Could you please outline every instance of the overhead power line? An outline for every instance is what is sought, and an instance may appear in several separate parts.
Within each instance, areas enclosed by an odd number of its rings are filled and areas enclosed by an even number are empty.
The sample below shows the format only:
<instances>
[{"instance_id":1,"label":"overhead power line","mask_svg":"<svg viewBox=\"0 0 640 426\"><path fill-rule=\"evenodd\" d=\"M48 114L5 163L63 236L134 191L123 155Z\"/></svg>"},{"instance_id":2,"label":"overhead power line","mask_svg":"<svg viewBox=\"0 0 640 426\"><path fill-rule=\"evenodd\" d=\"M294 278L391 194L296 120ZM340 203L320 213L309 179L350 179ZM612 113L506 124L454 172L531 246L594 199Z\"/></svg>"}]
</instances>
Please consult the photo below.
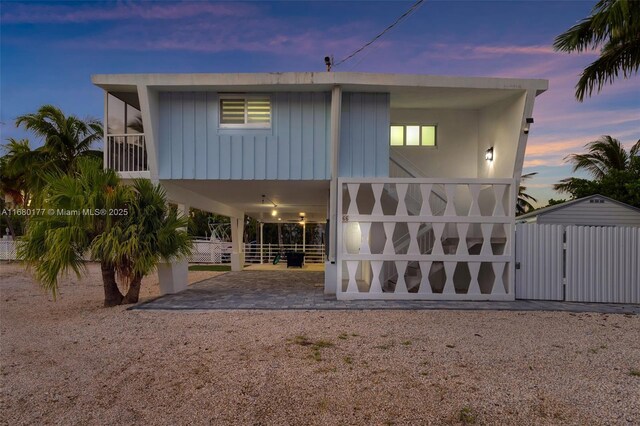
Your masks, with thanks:
<instances>
[{"instance_id":1,"label":"overhead power line","mask_svg":"<svg viewBox=\"0 0 640 426\"><path fill-rule=\"evenodd\" d=\"M371 40L355 51L332 66L336 67L340 65L348 60L352 58L359 53L372 44L398 24L416 10L425 0L419 0L412 5L409 9L381 32L377 35Z\"/></svg>"}]
</instances>

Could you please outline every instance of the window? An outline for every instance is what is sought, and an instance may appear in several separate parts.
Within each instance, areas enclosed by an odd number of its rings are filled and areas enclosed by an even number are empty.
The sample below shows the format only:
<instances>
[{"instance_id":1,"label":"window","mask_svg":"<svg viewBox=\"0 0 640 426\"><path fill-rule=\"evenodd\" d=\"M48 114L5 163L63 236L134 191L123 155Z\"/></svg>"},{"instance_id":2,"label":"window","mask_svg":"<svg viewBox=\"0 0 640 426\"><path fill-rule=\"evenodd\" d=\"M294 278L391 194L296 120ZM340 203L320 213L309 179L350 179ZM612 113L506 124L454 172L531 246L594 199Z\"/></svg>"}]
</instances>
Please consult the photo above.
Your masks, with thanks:
<instances>
[{"instance_id":1,"label":"window","mask_svg":"<svg viewBox=\"0 0 640 426\"><path fill-rule=\"evenodd\" d=\"M117 93L108 93L107 98L107 134L113 135L126 134L133 134L144 133L142 122L141 113L137 93L119 92Z\"/></svg>"},{"instance_id":2,"label":"window","mask_svg":"<svg viewBox=\"0 0 640 426\"><path fill-rule=\"evenodd\" d=\"M220 98L220 128L251 128L262 129L271 127L271 99L267 96L225 96Z\"/></svg>"},{"instance_id":3,"label":"window","mask_svg":"<svg viewBox=\"0 0 640 426\"><path fill-rule=\"evenodd\" d=\"M436 147L436 125L392 125L390 128L390 146L427 146Z\"/></svg>"}]
</instances>

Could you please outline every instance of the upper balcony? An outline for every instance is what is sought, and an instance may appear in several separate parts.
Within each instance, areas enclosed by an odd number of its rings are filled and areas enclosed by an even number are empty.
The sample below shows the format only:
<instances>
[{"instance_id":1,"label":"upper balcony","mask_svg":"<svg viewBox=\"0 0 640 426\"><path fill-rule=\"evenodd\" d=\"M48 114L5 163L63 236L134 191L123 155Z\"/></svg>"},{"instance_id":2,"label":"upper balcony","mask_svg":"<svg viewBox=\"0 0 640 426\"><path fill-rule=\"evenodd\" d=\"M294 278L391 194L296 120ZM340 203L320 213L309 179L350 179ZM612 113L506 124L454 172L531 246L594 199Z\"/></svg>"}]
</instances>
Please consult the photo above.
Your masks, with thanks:
<instances>
[{"instance_id":1,"label":"upper balcony","mask_svg":"<svg viewBox=\"0 0 640 426\"><path fill-rule=\"evenodd\" d=\"M148 158L144 129L137 93L129 92L107 92L106 97L106 117L104 153L104 167L118 172L121 177L126 178L150 177Z\"/></svg>"},{"instance_id":2,"label":"upper balcony","mask_svg":"<svg viewBox=\"0 0 640 426\"><path fill-rule=\"evenodd\" d=\"M149 177L149 172L148 159L144 134L106 134L104 163L106 168L115 170L124 178Z\"/></svg>"}]
</instances>

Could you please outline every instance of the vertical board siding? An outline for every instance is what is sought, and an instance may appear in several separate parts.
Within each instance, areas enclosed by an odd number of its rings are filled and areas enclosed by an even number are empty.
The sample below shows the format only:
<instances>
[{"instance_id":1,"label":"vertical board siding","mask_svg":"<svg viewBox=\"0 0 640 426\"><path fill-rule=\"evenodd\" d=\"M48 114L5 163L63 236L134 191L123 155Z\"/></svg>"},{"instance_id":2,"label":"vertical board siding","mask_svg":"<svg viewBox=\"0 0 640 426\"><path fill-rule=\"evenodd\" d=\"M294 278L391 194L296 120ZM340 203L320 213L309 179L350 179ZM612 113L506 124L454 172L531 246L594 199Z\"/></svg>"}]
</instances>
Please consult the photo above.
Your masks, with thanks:
<instances>
[{"instance_id":1,"label":"vertical board siding","mask_svg":"<svg viewBox=\"0 0 640 426\"><path fill-rule=\"evenodd\" d=\"M626 303L640 303L640 227L594 227L568 226L567 231L567 275L566 300L578 302Z\"/></svg>"},{"instance_id":2,"label":"vertical board siding","mask_svg":"<svg viewBox=\"0 0 640 426\"><path fill-rule=\"evenodd\" d=\"M164 118L160 120L159 127L158 147L157 151L159 152L158 165L159 171L164 171L171 175L171 119L171 102L170 93L160 93L159 98L160 108L159 106L160 116Z\"/></svg>"},{"instance_id":3,"label":"vertical board siding","mask_svg":"<svg viewBox=\"0 0 640 426\"><path fill-rule=\"evenodd\" d=\"M195 111L195 93L184 93L182 100L183 107L182 111L183 119L183 155L181 169L182 167L182 178L187 179L191 179L195 178L195 167L196 163L195 152L195 146L196 142L195 137L196 128Z\"/></svg>"},{"instance_id":4,"label":"vertical board siding","mask_svg":"<svg viewBox=\"0 0 640 426\"><path fill-rule=\"evenodd\" d=\"M301 166L303 163L306 167L302 168L301 173L302 179L308 180L313 179L314 171L314 138L315 134L314 127L314 102L312 93L302 93L301 98L302 128L300 129L301 137L301 145L302 149L301 154ZM302 129L308 129L311 131L302 131Z\"/></svg>"},{"instance_id":5,"label":"vertical board siding","mask_svg":"<svg viewBox=\"0 0 640 426\"><path fill-rule=\"evenodd\" d=\"M217 121L208 118L218 116L218 111L217 96L213 93L206 93L206 129L207 138L206 142L207 148L206 177L208 179L219 179L221 174L220 169L220 147L221 149L220 138L217 133Z\"/></svg>"},{"instance_id":6,"label":"vertical board siding","mask_svg":"<svg viewBox=\"0 0 640 426\"><path fill-rule=\"evenodd\" d=\"M564 230L562 225L517 224L516 229L516 261L519 265L519 269L516 269L516 299L557 300L563 300L563 236Z\"/></svg>"},{"instance_id":7,"label":"vertical board siding","mask_svg":"<svg viewBox=\"0 0 640 426\"><path fill-rule=\"evenodd\" d=\"M158 137L159 177L163 179L215 179L330 180L330 93L287 93L281 92L272 94L272 129L219 129L219 95L213 92L161 92L160 97L160 133Z\"/></svg>"},{"instance_id":8,"label":"vertical board siding","mask_svg":"<svg viewBox=\"0 0 640 426\"><path fill-rule=\"evenodd\" d=\"M389 110L390 106L389 94L383 93L348 93L343 93L342 105L339 162L339 176L344 177L388 177L389 169Z\"/></svg>"},{"instance_id":9,"label":"vertical board siding","mask_svg":"<svg viewBox=\"0 0 640 426\"><path fill-rule=\"evenodd\" d=\"M195 130L194 140L195 146L195 179L207 179L207 168L208 154L207 150L208 146L208 133L209 129L207 121L207 106L206 99L207 93L195 93L195 122L194 120Z\"/></svg>"},{"instance_id":10,"label":"vertical board siding","mask_svg":"<svg viewBox=\"0 0 640 426\"><path fill-rule=\"evenodd\" d=\"M182 93L171 93L171 100L170 115L171 128L170 132L171 138L170 150L171 154L171 176L179 179L182 178L183 137L183 110Z\"/></svg>"}]
</instances>

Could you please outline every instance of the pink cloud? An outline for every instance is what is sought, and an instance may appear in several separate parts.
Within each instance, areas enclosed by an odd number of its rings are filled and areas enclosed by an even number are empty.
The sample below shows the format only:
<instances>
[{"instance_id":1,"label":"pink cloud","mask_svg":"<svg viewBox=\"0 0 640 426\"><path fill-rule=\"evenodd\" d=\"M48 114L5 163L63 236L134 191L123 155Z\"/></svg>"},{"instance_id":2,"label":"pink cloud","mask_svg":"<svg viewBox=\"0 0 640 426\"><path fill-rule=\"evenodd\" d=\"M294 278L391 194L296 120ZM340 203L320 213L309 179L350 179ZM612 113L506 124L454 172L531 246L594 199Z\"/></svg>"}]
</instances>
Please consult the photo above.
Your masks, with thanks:
<instances>
[{"instance_id":1,"label":"pink cloud","mask_svg":"<svg viewBox=\"0 0 640 426\"><path fill-rule=\"evenodd\" d=\"M360 46L366 40L356 34L367 31L354 31L366 25L362 23L331 27L320 30L310 29L305 26L290 27L284 24L282 20L263 16L247 16L242 19L243 31L238 31L238 20L226 19L192 19L186 27L182 21L169 21L143 27L136 23L126 23L97 36L71 40L61 42L66 47L92 49L148 51L178 50L196 52L216 53L233 51L271 53L281 55L300 55L318 57L319 64L325 55L335 53L338 57ZM379 45L386 45L383 40Z\"/></svg>"}]
</instances>

